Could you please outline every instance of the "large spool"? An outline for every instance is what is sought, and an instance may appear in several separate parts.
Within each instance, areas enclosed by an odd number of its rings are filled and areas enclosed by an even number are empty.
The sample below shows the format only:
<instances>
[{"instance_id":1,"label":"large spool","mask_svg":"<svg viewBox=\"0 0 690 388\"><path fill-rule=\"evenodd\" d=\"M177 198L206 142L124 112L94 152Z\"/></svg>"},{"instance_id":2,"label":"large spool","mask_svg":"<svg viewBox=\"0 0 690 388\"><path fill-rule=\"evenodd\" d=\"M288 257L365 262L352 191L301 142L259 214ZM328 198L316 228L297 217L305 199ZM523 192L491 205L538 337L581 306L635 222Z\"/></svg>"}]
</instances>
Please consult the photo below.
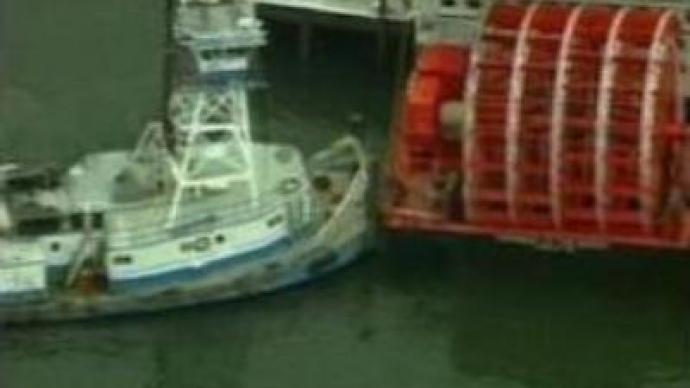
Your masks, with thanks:
<instances>
[{"instance_id":1,"label":"large spool","mask_svg":"<svg viewBox=\"0 0 690 388\"><path fill-rule=\"evenodd\" d=\"M488 13L480 40L474 51L465 94L466 111L463 141L464 169L463 198L466 222L483 226L614 234L655 234L661 227L670 196L673 144L670 139L683 120L682 105L681 22L672 10L582 5L545 4L536 2L524 5L499 4Z\"/></svg>"}]
</instances>

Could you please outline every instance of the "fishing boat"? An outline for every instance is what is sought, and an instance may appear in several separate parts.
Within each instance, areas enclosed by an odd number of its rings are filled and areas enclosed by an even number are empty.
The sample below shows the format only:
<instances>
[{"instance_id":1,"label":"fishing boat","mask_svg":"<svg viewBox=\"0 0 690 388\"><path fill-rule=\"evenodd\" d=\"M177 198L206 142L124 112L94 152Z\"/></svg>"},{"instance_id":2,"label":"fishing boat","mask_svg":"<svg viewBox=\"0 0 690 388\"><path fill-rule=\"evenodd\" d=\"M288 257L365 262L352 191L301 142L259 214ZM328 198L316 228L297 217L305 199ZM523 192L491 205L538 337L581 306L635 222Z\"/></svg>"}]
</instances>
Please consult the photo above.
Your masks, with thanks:
<instances>
[{"instance_id":1,"label":"fishing boat","mask_svg":"<svg viewBox=\"0 0 690 388\"><path fill-rule=\"evenodd\" d=\"M254 51L265 43L265 34L251 7L240 1L183 1L170 8L176 19L169 33L176 43L195 59L195 75L170 88L163 120L149 124L134 149L92 152L64 170L8 165L0 169L0 322L13 323L77 319L116 314L144 312L250 296L307 281L351 263L366 246L369 228L365 199L369 183L368 160L358 139L348 135L308 158L294 145L252 140L248 75Z\"/></svg>"},{"instance_id":2,"label":"fishing boat","mask_svg":"<svg viewBox=\"0 0 690 388\"><path fill-rule=\"evenodd\" d=\"M597 1L527 1L449 2L426 9L417 32L419 47L415 67L406 84L394 129L383 204L383 223L392 231L440 234L458 237L481 236L530 244L538 247L565 249L616 247L690 249L690 141L687 109L690 92L685 71L690 54L687 1L648 2L633 0Z\"/></svg>"}]
</instances>

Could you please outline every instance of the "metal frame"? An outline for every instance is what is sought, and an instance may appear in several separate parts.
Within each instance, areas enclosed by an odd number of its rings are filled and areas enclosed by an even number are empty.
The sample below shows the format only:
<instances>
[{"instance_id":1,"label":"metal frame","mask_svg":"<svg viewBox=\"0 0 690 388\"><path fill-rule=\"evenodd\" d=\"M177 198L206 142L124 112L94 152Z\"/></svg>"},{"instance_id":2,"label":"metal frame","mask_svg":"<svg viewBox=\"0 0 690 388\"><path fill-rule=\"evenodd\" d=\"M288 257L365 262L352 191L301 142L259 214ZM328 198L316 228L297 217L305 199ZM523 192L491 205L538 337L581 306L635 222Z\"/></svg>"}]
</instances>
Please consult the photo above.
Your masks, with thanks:
<instances>
[{"instance_id":1,"label":"metal frame","mask_svg":"<svg viewBox=\"0 0 690 388\"><path fill-rule=\"evenodd\" d=\"M563 146L562 141L564 129L564 118L567 95L568 72L571 66L570 57L572 46L572 40L583 10L583 6L579 6L571 10L563 36L563 40L558 54L554 96L552 111L553 113L551 125L551 137L550 144L551 148L550 163L550 187L551 205L554 225L559 229L562 225L561 188L562 152Z\"/></svg>"},{"instance_id":2,"label":"metal frame","mask_svg":"<svg viewBox=\"0 0 690 388\"><path fill-rule=\"evenodd\" d=\"M467 108L465 118L463 140L463 150L465 178L463 182L463 199L467 220L474 220L475 216L473 195L474 181L474 169L472 168L475 145L475 109L480 73L478 65L481 60L480 49L471 54L471 59L470 70L467 81L465 95L467 102Z\"/></svg>"},{"instance_id":3,"label":"metal frame","mask_svg":"<svg viewBox=\"0 0 690 388\"><path fill-rule=\"evenodd\" d=\"M611 107L612 95L617 68L616 59L620 49L620 44L617 39L623 22L628 14L629 8L625 7L617 10L610 27L604 52L597 101L597 113L595 125L595 148L594 157L595 179L595 206L598 226L600 230L604 230L607 226L608 188L608 171L610 167L607 159L609 148L608 140L609 136L609 125L611 114Z\"/></svg>"},{"instance_id":4,"label":"metal frame","mask_svg":"<svg viewBox=\"0 0 690 388\"><path fill-rule=\"evenodd\" d=\"M235 183L248 185L252 203L257 203L259 194L256 180L249 117L249 109L246 90L241 87L227 87L214 93L194 91L190 92L179 92L173 96L171 103L172 111L177 112L172 119L175 127L182 139L169 159L169 163L176 186L168 218L169 225L173 225L185 192L192 190L198 194L203 187L224 186ZM193 172L191 162L198 155L199 147L205 145L203 136L211 132L224 133L228 136L228 141L220 144L236 155L234 171L205 178L192 178Z\"/></svg>"},{"instance_id":5,"label":"metal frame","mask_svg":"<svg viewBox=\"0 0 690 388\"><path fill-rule=\"evenodd\" d=\"M509 217L513 223L518 222L517 205L517 194L520 183L520 174L518 170L520 147L519 142L520 136L522 100L526 75L525 70L529 55L529 47L528 38L532 22L535 14L540 7L537 1L529 6L522 20L513 59L510 84L510 88L507 107L506 146L506 186Z\"/></svg>"}]
</instances>

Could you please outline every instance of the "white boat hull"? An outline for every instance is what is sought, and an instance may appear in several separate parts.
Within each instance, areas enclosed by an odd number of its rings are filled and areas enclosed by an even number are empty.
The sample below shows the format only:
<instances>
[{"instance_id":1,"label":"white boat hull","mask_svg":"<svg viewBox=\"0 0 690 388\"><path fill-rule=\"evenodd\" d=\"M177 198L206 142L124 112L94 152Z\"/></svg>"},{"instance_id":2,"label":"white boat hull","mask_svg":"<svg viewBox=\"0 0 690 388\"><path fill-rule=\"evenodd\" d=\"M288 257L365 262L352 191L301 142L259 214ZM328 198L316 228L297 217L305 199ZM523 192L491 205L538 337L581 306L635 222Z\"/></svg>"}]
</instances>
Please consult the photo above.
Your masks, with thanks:
<instances>
[{"instance_id":1,"label":"white boat hull","mask_svg":"<svg viewBox=\"0 0 690 388\"><path fill-rule=\"evenodd\" d=\"M309 228L299 233L284 234L279 227L274 234L259 233L264 239L256 246L238 250L236 246L207 260L199 260L197 266L189 265L151 273L146 277L139 272L128 278L125 273L110 273L106 292L85 293L77 288L51 293L28 293L24 295L7 294L8 298L0 298L0 322L15 323L80 319L119 314L139 313L247 297L306 282L345 266L354 261L369 244L371 229L371 218L366 200L369 186L369 167L358 141L348 138L339 144L353 149L355 171L334 173L334 176L347 176L343 183L343 190L330 208L329 216L313 228ZM338 161L329 159L330 154L324 153L322 158L314 158L318 163L329 162L338 165ZM177 241L171 241L177 247Z\"/></svg>"}]
</instances>

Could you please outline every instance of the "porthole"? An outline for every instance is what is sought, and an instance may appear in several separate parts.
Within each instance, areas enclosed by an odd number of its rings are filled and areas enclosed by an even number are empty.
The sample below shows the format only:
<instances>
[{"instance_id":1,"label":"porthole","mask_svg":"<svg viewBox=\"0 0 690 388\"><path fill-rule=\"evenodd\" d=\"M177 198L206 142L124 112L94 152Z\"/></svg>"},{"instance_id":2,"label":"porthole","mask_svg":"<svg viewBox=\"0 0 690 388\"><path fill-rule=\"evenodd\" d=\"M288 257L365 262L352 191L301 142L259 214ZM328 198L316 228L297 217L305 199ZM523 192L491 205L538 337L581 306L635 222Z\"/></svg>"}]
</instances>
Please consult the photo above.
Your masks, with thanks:
<instances>
[{"instance_id":1,"label":"porthole","mask_svg":"<svg viewBox=\"0 0 690 388\"><path fill-rule=\"evenodd\" d=\"M220 234L215 237L216 244L223 244L226 240L225 236Z\"/></svg>"},{"instance_id":2,"label":"porthole","mask_svg":"<svg viewBox=\"0 0 690 388\"><path fill-rule=\"evenodd\" d=\"M267 226L271 228L281 224L285 221L284 215L280 214L273 217L267 221Z\"/></svg>"},{"instance_id":3,"label":"porthole","mask_svg":"<svg viewBox=\"0 0 690 388\"><path fill-rule=\"evenodd\" d=\"M50 245L50 250L53 252L58 252L61 248L61 244L58 242L52 242Z\"/></svg>"},{"instance_id":4,"label":"porthole","mask_svg":"<svg viewBox=\"0 0 690 388\"><path fill-rule=\"evenodd\" d=\"M117 256L112 261L114 265L127 265L132 264L133 260L131 256Z\"/></svg>"}]
</instances>

